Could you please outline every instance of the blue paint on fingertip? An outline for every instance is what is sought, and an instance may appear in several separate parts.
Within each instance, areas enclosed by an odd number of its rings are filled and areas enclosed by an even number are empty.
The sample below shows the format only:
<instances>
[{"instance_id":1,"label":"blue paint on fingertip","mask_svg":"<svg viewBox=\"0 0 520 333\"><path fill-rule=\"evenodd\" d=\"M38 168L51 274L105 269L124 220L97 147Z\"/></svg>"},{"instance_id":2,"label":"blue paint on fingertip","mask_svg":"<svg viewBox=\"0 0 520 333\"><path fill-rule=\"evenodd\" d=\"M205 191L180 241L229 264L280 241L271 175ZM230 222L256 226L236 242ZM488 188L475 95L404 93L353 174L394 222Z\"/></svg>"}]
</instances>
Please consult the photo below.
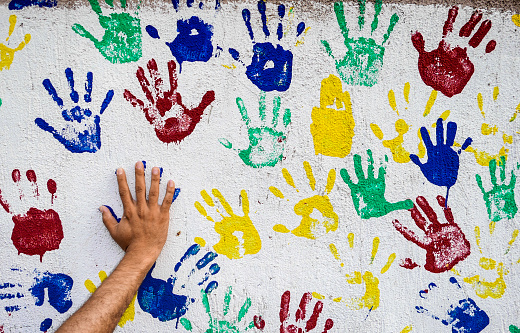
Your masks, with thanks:
<instances>
[{"instance_id":1,"label":"blue paint on fingertip","mask_svg":"<svg viewBox=\"0 0 520 333\"><path fill-rule=\"evenodd\" d=\"M142 160L144 161L142 161L144 169L146 170L146 161Z\"/></svg>"},{"instance_id":2,"label":"blue paint on fingertip","mask_svg":"<svg viewBox=\"0 0 520 333\"><path fill-rule=\"evenodd\" d=\"M218 282L214 281L210 282L207 286L205 290L205 293L208 294L210 293L218 287Z\"/></svg>"},{"instance_id":3,"label":"blue paint on fingertip","mask_svg":"<svg viewBox=\"0 0 520 333\"><path fill-rule=\"evenodd\" d=\"M106 205L103 205L108 208L112 216L116 219L118 223L120 222L121 218L118 218L114 211L110 206Z\"/></svg>"},{"instance_id":4,"label":"blue paint on fingertip","mask_svg":"<svg viewBox=\"0 0 520 333\"><path fill-rule=\"evenodd\" d=\"M160 37L158 31L155 27L151 25L147 25L146 28L145 28L149 36L155 39L160 39Z\"/></svg>"}]
</instances>

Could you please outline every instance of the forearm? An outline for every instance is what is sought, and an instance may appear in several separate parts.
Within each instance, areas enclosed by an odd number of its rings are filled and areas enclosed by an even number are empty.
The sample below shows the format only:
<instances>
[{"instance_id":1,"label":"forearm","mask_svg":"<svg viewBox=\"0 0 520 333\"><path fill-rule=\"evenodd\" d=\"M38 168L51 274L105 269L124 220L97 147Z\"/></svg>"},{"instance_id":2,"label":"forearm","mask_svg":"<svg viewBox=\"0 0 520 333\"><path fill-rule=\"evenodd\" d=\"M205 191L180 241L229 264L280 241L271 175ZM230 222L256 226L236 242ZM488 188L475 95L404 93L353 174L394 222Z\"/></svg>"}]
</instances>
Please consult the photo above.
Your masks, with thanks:
<instances>
[{"instance_id":1,"label":"forearm","mask_svg":"<svg viewBox=\"0 0 520 333\"><path fill-rule=\"evenodd\" d=\"M84 305L75 313L56 331L57 333L80 332L86 333L89 332L97 333L104 332L113 332L121 317L133 298L144 278L154 262L153 258L147 257L137 251L129 252L123 258L117 267L101 285Z\"/></svg>"}]
</instances>

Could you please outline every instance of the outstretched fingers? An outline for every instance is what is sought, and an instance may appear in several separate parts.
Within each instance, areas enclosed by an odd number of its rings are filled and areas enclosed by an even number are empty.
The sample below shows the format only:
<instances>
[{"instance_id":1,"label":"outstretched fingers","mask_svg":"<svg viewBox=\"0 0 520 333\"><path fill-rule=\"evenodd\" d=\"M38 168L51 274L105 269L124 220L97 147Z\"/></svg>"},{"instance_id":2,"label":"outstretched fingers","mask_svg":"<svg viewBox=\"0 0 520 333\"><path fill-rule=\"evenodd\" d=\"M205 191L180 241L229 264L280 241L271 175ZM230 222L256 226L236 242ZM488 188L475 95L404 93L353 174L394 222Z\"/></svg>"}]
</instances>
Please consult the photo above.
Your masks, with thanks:
<instances>
[{"instance_id":1,"label":"outstretched fingers","mask_svg":"<svg viewBox=\"0 0 520 333\"><path fill-rule=\"evenodd\" d=\"M146 205L146 185L144 168L144 164L140 161L135 164L135 189L137 205L138 209L143 209Z\"/></svg>"},{"instance_id":2,"label":"outstretched fingers","mask_svg":"<svg viewBox=\"0 0 520 333\"><path fill-rule=\"evenodd\" d=\"M173 199L175 192L175 184L173 180L169 180L167 184L167 188L166 193L164 197L163 202L161 206L161 211L164 213L169 212Z\"/></svg>"},{"instance_id":3,"label":"outstretched fingers","mask_svg":"<svg viewBox=\"0 0 520 333\"><path fill-rule=\"evenodd\" d=\"M401 224L398 220L393 220L393 224L396 230L402 234L406 239L414 243L420 247L424 249L427 245L420 237L411 230Z\"/></svg>"},{"instance_id":4,"label":"outstretched fingers","mask_svg":"<svg viewBox=\"0 0 520 333\"><path fill-rule=\"evenodd\" d=\"M348 29L345 17L344 11L344 7L343 2L339 1L334 3L334 11L335 11L338 24L341 30L341 32L344 38L345 42L348 40L349 29Z\"/></svg>"},{"instance_id":5,"label":"outstretched fingers","mask_svg":"<svg viewBox=\"0 0 520 333\"><path fill-rule=\"evenodd\" d=\"M178 81L176 69L176 64L174 60L170 60L168 63L169 80L170 84L170 93L174 94L175 93L176 93L178 85Z\"/></svg>"},{"instance_id":6,"label":"outstretched fingers","mask_svg":"<svg viewBox=\"0 0 520 333\"><path fill-rule=\"evenodd\" d=\"M102 206L98 209L101 211L102 215L102 220L105 226L111 235L114 235L116 231L118 224L118 222L114 217L109 209L105 206Z\"/></svg>"},{"instance_id":7,"label":"outstretched fingers","mask_svg":"<svg viewBox=\"0 0 520 333\"><path fill-rule=\"evenodd\" d=\"M136 76L146 97L149 101L150 103L155 104L154 96L152 94L149 88L150 84L144 73L144 71L142 67L138 67L138 69L136 73Z\"/></svg>"},{"instance_id":8,"label":"outstretched fingers","mask_svg":"<svg viewBox=\"0 0 520 333\"><path fill-rule=\"evenodd\" d=\"M153 167L152 170L152 175L150 188L149 192L149 196L148 200L149 204L156 204L158 203L159 193L160 173L160 169L157 167Z\"/></svg>"},{"instance_id":9,"label":"outstretched fingers","mask_svg":"<svg viewBox=\"0 0 520 333\"><path fill-rule=\"evenodd\" d=\"M362 165L361 160L361 156L357 154L355 154L353 158L354 162L354 166L355 172L359 182L360 182L365 179L365 175L364 174Z\"/></svg>"},{"instance_id":10,"label":"outstretched fingers","mask_svg":"<svg viewBox=\"0 0 520 333\"><path fill-rule=\"evenodd\" d=\"M420 208L421 208L428 219L434 227L440 225L437 215L433 209L431 207L428 202L424 197L420 196L416 198L416 201Z\"/></svg>"},{"instance_id":11,"label":"outstretched fingers","mask_svg":"<svg viewBox=\"0 0 520 333\"><path fill-rule=\"evenodd\" d=\"M446 219L449 224L455 224L453 215L450 207L447 207L445 198L439 195L437 198L438 203L442 208Z\"/></svg>"},{"instance_id":12,"label":"outstretched fingers","mask_svg":"<svg viewBox=\"0 0 520 333\"><path fill-rule=\"evenodd\" d=\"M457 124L454 122L448 122L447 126L446 145L447 147L451 147L454 143L455 138L457 130Z\"/></svg>"},{"instance_id":13,"label":"outstretched fingers","mask_svg":"<svg viewBox=\"0 0 520 333\"><path fill-rule=\"evenodd\" d=\"M129 218L133 214L134 202L132 197L130 191L127 181L126 176L124 169L120 168L116 170L119 192L123 205L124 211L124 215Z\"/></svg>"}]
</instances>

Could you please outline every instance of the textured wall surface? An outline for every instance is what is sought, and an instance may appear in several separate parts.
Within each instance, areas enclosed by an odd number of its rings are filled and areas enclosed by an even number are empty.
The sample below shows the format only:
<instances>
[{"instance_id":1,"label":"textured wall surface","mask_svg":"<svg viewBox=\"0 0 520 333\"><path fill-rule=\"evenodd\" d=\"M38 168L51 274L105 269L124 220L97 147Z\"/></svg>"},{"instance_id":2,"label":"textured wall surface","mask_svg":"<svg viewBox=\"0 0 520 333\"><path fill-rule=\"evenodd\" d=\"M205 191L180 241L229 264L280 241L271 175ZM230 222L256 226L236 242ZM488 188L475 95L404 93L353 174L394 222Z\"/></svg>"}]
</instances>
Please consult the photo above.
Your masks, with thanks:
<instances>
[{"instance_id":1,"label":"textured wall surface","mask_svg":"<svg viewBox=\"0 0 520 333\"><path fill-rule=\"evenodd\" d=\"M174 203L167 244L115 331L132 332L396 332L520 332L520 256L517 178L520 167L518 144L520 137L520 20L517 1L488 2L484 1L313 2L199 1L109 1L13 0L0 3L0 206L0 332L53 332L69 315L79 308L124 255L102 224L98 206L108 204L119 217L122 212L114 170L123 166L131 176L135 161L163 168L163 180L174 179L180 192Z\"/></svg>"}]
</instances>

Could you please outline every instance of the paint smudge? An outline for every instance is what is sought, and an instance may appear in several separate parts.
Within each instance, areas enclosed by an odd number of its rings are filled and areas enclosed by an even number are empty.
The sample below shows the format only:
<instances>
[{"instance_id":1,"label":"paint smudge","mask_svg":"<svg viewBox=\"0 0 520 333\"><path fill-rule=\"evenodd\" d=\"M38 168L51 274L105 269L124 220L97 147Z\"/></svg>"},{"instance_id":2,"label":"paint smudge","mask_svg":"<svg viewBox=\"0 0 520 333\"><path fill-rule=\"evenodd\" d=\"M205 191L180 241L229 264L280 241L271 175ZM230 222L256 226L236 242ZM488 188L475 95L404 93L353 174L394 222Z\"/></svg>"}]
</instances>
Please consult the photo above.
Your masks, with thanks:
<instances>
[{"instance_id":1,"label":"paint smudge","mask_svg":"<svg viewBox=\"0 0 520 333\"><path fill-rule=\"evenodd\" d=\"M0 203L6 212L12 214L12 219L14 223L11 239L19 254L36 255L40 255L40 261L42 261L43 256L46 252L58 249L63 237L63 230L61 221L57 212L52 209L42 210L32 207L28 211L23 214L15 214L0 193ZM26 174L28 180L34 184L35 190L34 195L38 197L36 181L36 176L33 170L29 170ZM56 183L50 179L47 183L52 185L48 189L53 197L56 190ZM15 169L12 174L14 182L18 184L20 180L19 178L20 174L19 170ZM24 198L22 192L20 192L20 199Z\"/></svg>"},{"instance_id":2,"label":"paint smudge","mask_svg":"<svg viewBox=\"0 0 520 333\"><path fill-rule=\"evenodd\" d=\"M381 44L377 44L373 38L360 37L356 39L349 36L349 30L345 16L343 2L334 2L334 8L335 14L344 39L344 43L348 50L343 59L339 60L335 59L329 43L325 40L321 41L328 55L334 59L337 71L343 82L353 85L360 85L370 87L377 84L380 70L382 69L385 50L384 45L388 40L392 31L399 20L399 16L395 13L391 16L387 32L384 36ZM378 27L378 18L382 8L382 0L376 0L374 5L375 9L374 19L371 25L371 35ZM364 26L364 21L365 1L358 1L360 14L358 18L359 31L363 30Z\"/></svg>"},{"instance_id":3,"label":"paint smudge","mask_svg":"<svg viewBox=\"0 0 520 333\"><path fill-rule=\"evenodd\" d=\"M209 332L230 333L235 333L244 332L254 327L257 327L254 319L248 323L242 321L247 314L252 303L249 297L245 300L239 311L236 319L227 319L229 313L232 296L232 287L229 286L225 295L224 300L222 315L213 313L208 299L208 294L203 290L201 290L201 295L202 301L205 311L209 318L208 328L203 332L211 333ZM186 330L192 332L193 326L190 320L185 318L180 319L181 324Z\"/></svg>"},{"instance_id":4,"label":"paint smudge","mask_svg":"<svg viewBox=\"0 0 520 333\"><path fill-rule=\"evenodd\" d=\"M456 264L465 259L471 254L470 245L461 229L454 221L453 215L445 200L442 196L437 196L437 200L440 207L442 207L447 223L443 224L440 223L435 212L424 197L420 196L416 200L417 204L423 211L429 222L422 216L416 205L410 210L412 219L413 217L415 224L426 234L423 236L419 236L413 231L404 226L397 220L393 220L394 227L408 240L414 243L426 251L426 261L424 268L428 271L434 273L441 273L452 269Z\"/></svg>"},{"instance_id":5,"label":"paint smudge","mask_svg":"<svg viewBox=\"0 0 520 333\"><path fill-rule=\"evenodd\" d=\"M283 159L286 137L284 133L291 121L291 114L290 109L285 109L283 115L280 115L281 98L277 96L273 98L273 114L271 123L271 127L266 126L266 113L265 92L261 92L259 104L259 116L261 123L261 127L252 127L248 113L243 100L239 97L235 100L243 120L248 129L249 145L248 149L236 149L239 156L245 164L254 168L261 168L267 166L274 166ZM220 139L220 143L225 147L229 149L233 149L232 143L225 139ZM280 117L284 126L282 131L276 131L278 124Z\"/></svg>"},{"instance_id":6,"label":"paint smudge","mask_svg":"<svg viewBox=\"0 0 520 333\"><path fill-rule=\"evenodd\" d=\"M421 136L426 147L428 159L426 163L422 163L417 155L410 153L410 158L421 170L423 174L430 183L439 186L447 186L446 205L448 198L450 189L457 181L459 166L459 156L462 150L464 150L472 143L472 139L468 137L464 142L460 150L457 152L452 148L455 138L457 130L457 124L454 122L448 122L447 127L446 141L444 141L444 133L443 118L438 118L436 126L436 145L434 146L430 138L430 135L426 127L421 127Z\"/></svg>"},{"instance_id":7,"label":"paint smudge","mask_svg":"<svg viewBox=\"0 0 520 333\"><path fill-rule=\"evenodd\" d=\"M11 10L18 10L23 9L23 8L32 6L47 7L49 8L57 6L57 0L13 0L9 3L8 8Z\"/></svg>"},{"instance_id":8,"label":"paint smudge","mask_svg":"<svg viewBox=\"0 0 520 333\"><path fill-rule=\"evenodd\" d=\"M340 174L344 181L349 187L351 191L351 195L356 211L361 218L366 219L384 216L393 211L409 209L413 207L413 202L409 199L394 203L388 202L384 196L386 188L385 178L386 172L386 165L380 165L377 178L375 177L374 162L371 150L367 150L368 158L368 165L366 178L364 173L361 161L361 155L355 154L353 158L354 162L355 173L358 179L357 185L352 181L347 169L341 169ZM388 162L387 156L385 154L385 161Z\"/></svg>"},{"instance_id":9,"label":"paint smudge","mask_svg":"<svg viewBox=\"0 0 520 333\"><path fill-rule=\"evenodd\" d=\"M509 328L509 332L512 333L520 333L520 328L514 325L510 325Z\"/></svg>"},{"instance_id":10,"label":"paint smudge","mask_svg":"<svg viewBox=\"0 0 520 333\"><path fill-rule=\"evenodd\" d=\"M359 297L344 298L342 297L334 297L333 302L342 302L346 304L347 308L354 310L366 309L370 312L377 309L380 303L380 297L379 280L378 276L367 270L366 272L355 271L345 275L348 284L359 285L365 284L365 292L363 296ZM380 241L379 237L375 237L372 241L372 250L369 265L372 265L376 258ZM396 257L395 253L390 254L386 263L381 269L380 272L381 276L389 270ZM340 256L335 244L331 243L329 248L335 259L339 262L341 267L344 267L345 265ZM354 238L354 234L350 233L348 236L349 242L349 247L353 249ZM317 293L313 293L314 298L324 299L324 296Z\"/></svg>"},{"instance_id":11,"label":"paint smudge","mask_svg":"<svg viewBox=\"0 0 520 333\"><path fill-rule=\"evenodd\" d=\"M321 83L320 98L320 108L314 106L311 114L312 120L310 127L311 134L313 137L314 146L316 155L320 154L328 156L344 158L350 153L353 139L355 123L352 111L352 102L348 91L343 92L341 80L337 77L331 74L328 78L323 79ZM336 108L329 108L332 104Z\"/></svg>"},{"instance_id":12,"label":"paint smudge","mask_svg":"<svg viewBox=\"0 0 520 333\"><path fill-rule=\"evenodd\" d=\"M335 212L331 202L328 196L332 190L334 186L336 178L336 171L332 168L328 174L327 182L325 188L325 194L321 195L317 194L313 196L301 200L293 206L295 214L302 217L300 225L291 231L284 224L276 224L273 228L274 231L284 233L290 232L296 236L311 239L315 239L329 232L337 230L339 222L338 216ZM311 190L316 193L317 192L315 187L316 183L312 168L308 162L304 160L303 166L307 176ZM287 184L296 189L292 176L287 169L283 168L282 172ZM277 198L283 199L285 195L277 188L271 185L270 190ZM322 220L314 218L315 209L321 216Z\"/></svg>"},{"instance_id":13,"label":"paint smudge","mask_svg":"<svg viewBox=\"0 0 520 333\"><path fill-rule=\"evenodd\" d=\"M180 0L172 0L172 3L174 8L178 13L179 9L179 4ZM195 1L193 0L187 0L186 3L186 4L188 8L192 8L194 4ZM214 9L217 10L221 9L220 0L215 0L215 5ZM204 8L204 4L201 0L198 5L199 9L203 9Z\"/></svg>"},{"instance_id":14,"label":"paint smudge","mask_svg":"<svg viewBox=\"0 0 520 333\"><path fill-rule=\"evenodd\" d=\"M88 106L83 108L78 105L79 99L79 93L75 90L74 85L73 71L69 67L64 71L71 91L70 95L72 102L76 104L73 108L67 110L64 106L63 100L59 97L53 85L49 79L43 80L43 85L49 94L59 107L63 118L68 124L59 131L50 125L42 118L36 118L35 123L39 128L52 134L54 138L64 146L68 150L73 153L96 153L101 147L101 138L100 117L109 105L114 95L114 90L109 90L106 94L106 96L100 107L99 115L92 117L93 113ZM85 102L90 105L91 100L93 76L93 72L88 72L85 87L86 93L83 97Z\"/></svg>"},{"instance_id":15,"label":"paint smudge","mask_svg":"<svg viewBox=\"0 0 520 333\"><path fill-rule=\"evenodd\" d=\"M441 317L432 313L427 309L421 306L417 306L415 307L418 313L423 313L432 317L433 319L438 320L443 324L447 326L451 326L453 333L463 332L472 333L476 333L480 332L489 325L489 318L485 311L479 308L473 299L469 298L464 298L453 304L447 309L445 314ZM434 292L438 288L435 283L431 283L426 291ZM455 278L451 276L450 281L453 285L457 286L458 290L462 289ZM422 299L427 297L421 295ZM425 295L423 291L419 293Z\"/></svg>"},{"instance_id":16,"label":"paint smudge","mask_svg":"<svg viewBox=\"0 0 520 333\"><path fill-rule=\"evenodd\" d=\"M250 64L246 68L246 75L251 82L263 91L287 91L290 86L292 78L293 54L290 50L286 50L278 43L275 47L271 42L258 43L255 39L251 23L251 12L247 9L243 9L242 16L249 33L253 46L253 56ZM269 38L271 34L267 26L266 3L261 0L258 3L258 10L260 14L262 22L262 28L265 38ZM285 5L281 4L278 7L279 24L277 30L277 40L281 41L284 36L282 20L285 18ZM237 61L242 62L240 59L240 54L236 49L230 48L228 53ZM297 27L296 36L300 36L305 31L305 22L300 22Z\"/></svg>"},{"instance_id":17,"label":"paint smudge","mask_svg":"<svg viewBox=\"0 0 520 333\"><path fill-rule=\"evenodd\" d=\"M128 321L133 321L135 317L135 302L137 295L138 294L136 294L123 314L121 318L118 323L118 327L119 326L123 328ZM87 279L84 284L88 291L92 294L97 290L97 288L95 284L89 279ZM98 275L101 283L107 278L107 275L105 271L100 271Z\"/></svg>"},{"instance_id":18,"label":"paint smudge","mask_svg":"<svg viewBox=\"0 0 520 333\"><path fill-rule=\"evenodd\" d=\"M21 50L30 42L31 38L31 34L26 34L23 41L15 48L11 48L4 44L0 42L0 72L4 69L9 69L13 62L15 53ZM8 42L14 30L17 20L16 15L9 15L9 27L8 36L6 39L6 43Z\"/></svg>"},{"instance_id":19,"label":"paint smudge","mask_svg":"<svg viewBox=\"0 0 520 333\"><path fill-rule=\"evenodd\" d=\"M159 75L156 61L152 58L148 63L148 68L154 89L146 77L143 68L139 66L136 74L137 78L148 101L146 104L141 100L137 99L129 90L125 89L124 94L125 99L131 103L134 107L138 107L145 115L148 122L154 126L156 134L159 140L165 143L179 143L194 131L195 127L200 121L204 111L215 99L215 95L214 91L210 91L206 92L198 106L189 110L182 102L182 97L177 91L178 85L175 60L168 61L168 66L170 87L170 91L164 91L160 88L163 82ZM176 111L178 114L172 117L166 117L167 111Z\"/></svg>"},{"instance_id":20,"label":"paint smudge","mask_svg":"<svg viewBox=\"0 0 520 333\"><path fill-rule=\"evenodd\" d=\"M88 39L93 42L95 47L101 54L104 57L112 63L124 63L137 61L142 57L142 37L140 20L137 16L137 13L133 16L125 12L119 13L111 13L110 16L103 16L98 0L89 0L92 9L98 16L99 22L101 26L105 31L102 40L99 40L95 37L80 24L74 24L71 29L79 35ZM126 0L120 0L122 9L125 10L127 2ZM114 8L113 1L105 0L113 10Z\"/></svg>"},{"instance_id":21,"label":"paint smudge","mask_svg":"<svg viewBox=\"0 0 520 333\"><path fill-rule=\"evenodd\" d=\"M416 263L410 258L404 258L399 265L400 266L407 269L411 270L415 268L420 267L417 263Z\"/></svg>"},{"instance_id":22,"label":"paint smudge","mask_svg":"<svg viewBox=\"0 0 520 333\"><path fill-rule=\"evenodd\" d=\"M177 20L177 37L171 42L166 42L166 44L179 64L179 72L181 72L183 62L206 62L212 57L214 48L212 42L213 30L213 26L205 22L196 16L192 16L189 20ZM158 31L154 26L148 25L145 29L152 38L160 39Z\"/></svg>"},{"instance_id":23,"label":"paint smudge","mask_svg":"<svg viewBox=\"0 0 520 333\"><path fill-rule=\"evenodd\" d=\"M316 328L319 317L323 309L323 302L317 301L314 306L312 313L306 321L307 306L308 307L312 298L312 293L308 292L303 294L299 304L299 307L295 314L293 324L289 324L290 315L289 313L291 293L288 289L281 297L280 312L279 311L280 322L280 333L303 332L303 331L308 332ZM332 319L328 318L324 324L323 333L325 333L334 327L334 322Z\"/></svg>"},{"instance_id":24,"label":"paint smudge","mask_svg":"<svg viewBox=\"0 0 520 333\"><path fill-rule=\"evenodd\" d=\"M451 97L462 92L474 73L474 66L467 55L466 48L457 47L453 48L445 41L446 37L453 32L453 25L458 14L458 7L453 6L449 11L447 20L444 25L442 38L437 49L427 52L425 50L425 42L421 33L417 32L413 33L411 38L414 46L419 53L418 66L419 72L424 83L436 90L442 92L446 97ZM471 38L468 43L472 48L477 48L492 27L491 20L484 20L477 31ZM461 29L459 33L459 37L469 37L478 23L482 18L482 14L478 11L475 11L467 23ZM492 52L496 45L496 41L490 40L486 47L486 53Z\"/></svg>"},{"instance_id":25,"label":"paint smudge","mask_svg":"<svg viewBox=\"0 0 520 333\"><path fill-rule=\"evenodd\" d=\"M138 291L137 298L139 304L142 310L163 322L178 319L187 313L189 305L196 300L182 293L185 285L180 286L176 284L178 277L173 275L165 281L160 279L153 278L152 274L156 264L154 264L147 274ZM189 273L188 278L190 278L195 271L208 270L201 280L196 283L200 286L206 285L202 292L211 293L219 284L215 281L207 281L220 271L220 266L215 263L211 263L218 257L216 253L210 251L205 253L203 257L197 261ZM201 247L197 244L193 244L184 254L180 260L175 266L174 272L177 273L186 259L196 259L195 257L199 252ZM178 293L174 293L174 286L176 289Z\"/></svg>"},{"instance_id":26,"label":"paint smudge","mask_svg":"<svg viewBox=\"0 0 520 333\"><path fill-rule=\"evenodd\" d=\"M217 213L221 215L222 218L220 222L216 222L207 212L203 205L197 201L194 205L200 214L211 222L215 223L214 229L220 236L219 242L212 247L218 253L226 256L230 259L239 259L246 255L256 254L260 251L262 244L259 234L249 216L249 202L246 190L242 190L240 196L243 216L236 215L229 204L218 189L212 189L213 196L219 200L221 206L227 214L227 216L217 208L214 201L205 190L200 191L205 203L210 207L215 208Z\"/></svg>"}]
</instances>

